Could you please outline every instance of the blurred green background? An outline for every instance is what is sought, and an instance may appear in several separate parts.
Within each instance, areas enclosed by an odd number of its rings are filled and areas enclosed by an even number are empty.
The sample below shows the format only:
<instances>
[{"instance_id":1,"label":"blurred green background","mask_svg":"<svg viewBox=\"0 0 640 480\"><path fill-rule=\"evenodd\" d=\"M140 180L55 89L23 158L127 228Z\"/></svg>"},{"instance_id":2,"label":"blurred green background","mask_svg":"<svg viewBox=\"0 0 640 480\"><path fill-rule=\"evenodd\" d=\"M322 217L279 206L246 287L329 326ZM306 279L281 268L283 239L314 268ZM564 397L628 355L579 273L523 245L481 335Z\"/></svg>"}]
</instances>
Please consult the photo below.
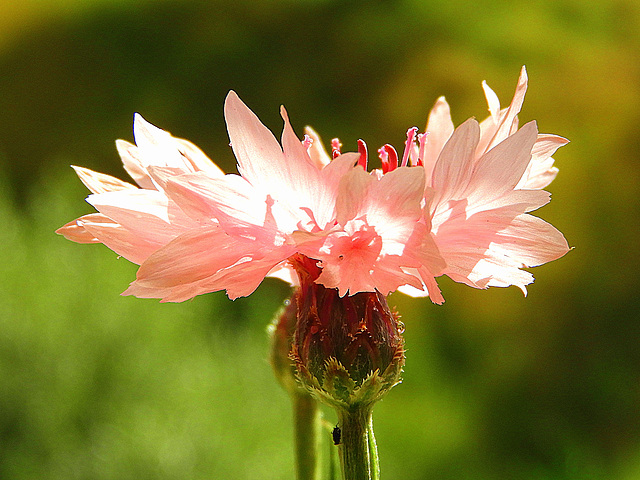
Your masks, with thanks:
<instances>
[{"instance_id":1,"label":"blurred green background","mask_svg":"<svg viewBox=\"0 0 640 480\"><path fill-rule=\"evenodd\" d=\"M138 111L154 124L195 142L227 171L235 171L222 114L223 97L233 88L276 134L280 134L279 104L286 104L296 131L311 123L326 140L339 135L348 150L362 136L372 149L388 142L401 147L407 127L424 126L428 110L439 94L448 97L456 125L470 116L487 116L480 81L487 80L506 105L510 101L521 64L527 64L531 85L520 120L537 119L542 132L561 134L573 142L554 155L561 172L551 187L553 202L537 213L558 227L576 248L562 260L533 270L537 279L526 300L516 288L477 291L444 279L440 282L447 301L443 307L397 294L389 300L403 314L408 349L405 381L375 408L375 419L384 479L640 479L640 325L638 284L639 242L640 7L636 0L428 1L253 1L6 0L0 4L0 282L0 479L292 479L291 412L286 395L274 381L267 361L266 325L289 292L284 284L268 279L253 296L232 302L218 292L178 305L118 296L135 276L136 267L102 246L75 245L52 233L58 226L93 209L83 201L87 193L68 165L77 164L125 178L113 143L116 138L131 140L132 113Z\"/></svg>"}]
</instances>

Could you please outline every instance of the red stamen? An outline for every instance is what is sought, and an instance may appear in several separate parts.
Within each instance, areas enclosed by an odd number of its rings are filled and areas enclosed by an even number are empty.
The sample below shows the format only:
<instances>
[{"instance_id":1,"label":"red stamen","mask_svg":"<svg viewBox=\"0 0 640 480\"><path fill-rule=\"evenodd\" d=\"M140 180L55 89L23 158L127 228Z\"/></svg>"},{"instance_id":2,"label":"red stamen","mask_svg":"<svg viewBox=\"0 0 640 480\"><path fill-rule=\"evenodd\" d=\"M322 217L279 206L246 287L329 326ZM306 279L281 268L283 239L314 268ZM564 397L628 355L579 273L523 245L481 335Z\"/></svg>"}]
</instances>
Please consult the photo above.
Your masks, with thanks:
<instances>
[{"instance_id":1,"label":"red stamen","mask_svg":"<svg viewBox=\"0 0 640 480\"><path fill-rule=\"evenodd\" d=\"M398 156L397 152L393 146L389 144L386 144L378 150L379 156L382 162L383 175L394 170L398 167Z\"/></svg>"},{"instance_id":2,"label":"red stamen","mask_svg":"<svg viewBox=\"0 0 640 480\"><path fill-rule=\"evenodd\" d=\"M358 151L360 155L358 162L358 165L362 166L366 172L367 168L368 156L368 153L366 143L361 139L360 138L357 142L358 146Z\"/></svg>"},{"instance_id":3,"label":"red stamen","mask_svg":"<svg viewBox=\"0 0 640 480\"><path fill-rule=\"evenodd\" d=\"M342 144L340 142L338 138L331 139L332 157L334 159L341 155L341 148Z\"/></svg>"},{"instance_id":4,"label":"red stamen","mask_svg":"<svg viewBox=\"0 0 640 480\"><path fill-rule=\"evenodd\" d=\"M313 140L309 135L305 134L304 136L304 140L302 142L303 147L308 150L312 145L313 144Z\"/></svg>"},{"instance_id":5,"label":"red stamen","mask_svg":"<svg viewBox=\"0 0 640 480\"><path fill-rule=\"evenodd\" d=\"M407 139L405 143L405 147L402 160L401 166L403 167L407 166L408 162L409 154L411 150L412 145L414 144L415 136L418 130L418 127L411 127L407 132Z\"/></svg>"}]
</instances>

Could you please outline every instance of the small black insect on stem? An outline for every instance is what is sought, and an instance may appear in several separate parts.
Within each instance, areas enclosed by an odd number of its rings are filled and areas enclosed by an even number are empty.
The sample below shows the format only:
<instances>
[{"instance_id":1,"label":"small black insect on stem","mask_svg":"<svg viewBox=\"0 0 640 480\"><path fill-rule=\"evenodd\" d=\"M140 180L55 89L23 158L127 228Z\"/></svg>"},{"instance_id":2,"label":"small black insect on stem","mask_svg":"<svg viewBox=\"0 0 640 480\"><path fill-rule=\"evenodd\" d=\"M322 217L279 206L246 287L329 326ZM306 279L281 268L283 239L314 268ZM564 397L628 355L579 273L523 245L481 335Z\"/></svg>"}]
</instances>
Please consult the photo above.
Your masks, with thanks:
<instances>
[{"instance_id":1,"label":"small black insect on stem","mask_svg":"<svg viewBox=\"0 0 640 480\"><path fill-rule=\"evenodd\" d=\"M341 431L339 427L337 426L335 426L332 432L332 436L334 444L335 445L339 445L341 442Z\"/></svg>"}]
</instances>

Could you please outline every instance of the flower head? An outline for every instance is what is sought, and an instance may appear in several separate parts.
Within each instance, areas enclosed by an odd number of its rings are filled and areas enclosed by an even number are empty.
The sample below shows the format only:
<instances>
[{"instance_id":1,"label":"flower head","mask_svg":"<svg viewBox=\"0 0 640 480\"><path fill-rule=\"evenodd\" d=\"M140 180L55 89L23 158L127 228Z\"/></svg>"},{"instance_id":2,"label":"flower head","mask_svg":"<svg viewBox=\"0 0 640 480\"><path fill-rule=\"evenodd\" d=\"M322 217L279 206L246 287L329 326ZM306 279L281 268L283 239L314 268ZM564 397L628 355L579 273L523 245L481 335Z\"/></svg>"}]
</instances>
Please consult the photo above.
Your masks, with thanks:
<instances>
[{"instance_id":1,"label":"flower head","mask_svg":"<svg viewBox=\"0 0 640 480\"><path fill-rule=\"evenodd\" d=\"M524 67L511 105L501 111L496 94L484 83L491 116L480 124L472 118L454 130L445 98L439 99L430 114L425 133L418 136L416 127L409 130L402 158L389 144L379 150L383 169L367 172L367 149L363 141L358 141L358 153L341 154L339 140L332 141L332 157L326 153L316 133L309 128L303 140L296 137L285 110L281 109L284 127L280 143L233 91L225 100L225 120L240 174L225 174L195 146L155 127L137 115L134 124L135 146L119 140L117 146L125 167L138 186L76 166L77 173L93 194L86 199L100 212L75 219L57 231L79 243L101 243L140 266L137 277L124 294L180 302L204 293L225 289L230 298L249 295L268 274L298 284L299 266L294 259L301 255L312 260L319 270L313 282L337 291L340 296L376 291L384 295L399 289L414 294L429 295L436 304L444 301L435 279L442 274L475 287L516 285L523 289L534 277L520 269L551 261L569 251L565 238L554 227L527 213L549 202L549 194L541 190L557 175L551 155L568 141L553 135L539 135L534 121L518 129L518 115L526 91L527 79Z\"/></svg>"}]
</instances>

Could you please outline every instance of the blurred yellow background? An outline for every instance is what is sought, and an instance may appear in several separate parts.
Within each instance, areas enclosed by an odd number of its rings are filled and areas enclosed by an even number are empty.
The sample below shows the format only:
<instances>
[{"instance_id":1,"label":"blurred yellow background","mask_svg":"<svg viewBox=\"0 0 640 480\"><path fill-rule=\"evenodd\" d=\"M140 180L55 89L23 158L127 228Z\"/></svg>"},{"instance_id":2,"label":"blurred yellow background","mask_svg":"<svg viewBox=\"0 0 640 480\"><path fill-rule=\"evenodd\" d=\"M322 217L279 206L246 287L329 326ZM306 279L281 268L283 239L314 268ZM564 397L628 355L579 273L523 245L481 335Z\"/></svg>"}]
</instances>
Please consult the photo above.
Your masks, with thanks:
<instances>
[{"instance_id":1,"label":"blurred yellow background","mask_svg":"<svg viewBox=\"0 0 640 480\"><path fill-rule=\"evenodd\" d=\"M560 174L550 187L554 201L536 213L560 229L575 249L561 260L532 270L537 279L525 300L516 288L479 291L443 279L444 307L394 294L390 300L404 317L408 351L404 382L376 407L374 418L385 479L640 479L640 297L638 290L640 187L640 5L634 0L441 1L235 1L32 0L0 4L0 247L0 479L293 479L291 425L288 399L270 374L265 326L289 293L287 285L268 279L252 297L231 302L220 292L175 305L118 296L135 277L135 267L102 246L75 245L52 233L60 225L93 209L82 201L87 193L68 166L73 163L125 178L114 145L115 138L130 140L133 111L176 135L194 141L228 172L235 169L222 116L223 97L233 88L276 135L280 134L279 104L285 104L298 134L309 123L326 139L340 137L347 151L362 137L372 149L388 142L401 148L408 126L424 127L429 109L439 95L447 96L456 125L471 116L487 116L481 81L486 79L505 105L511 100L520 67L526 64L531 82L520 122L536 119L541 132L563 135L572 141L554 155Z\"/></svg>"}]
</instances>

